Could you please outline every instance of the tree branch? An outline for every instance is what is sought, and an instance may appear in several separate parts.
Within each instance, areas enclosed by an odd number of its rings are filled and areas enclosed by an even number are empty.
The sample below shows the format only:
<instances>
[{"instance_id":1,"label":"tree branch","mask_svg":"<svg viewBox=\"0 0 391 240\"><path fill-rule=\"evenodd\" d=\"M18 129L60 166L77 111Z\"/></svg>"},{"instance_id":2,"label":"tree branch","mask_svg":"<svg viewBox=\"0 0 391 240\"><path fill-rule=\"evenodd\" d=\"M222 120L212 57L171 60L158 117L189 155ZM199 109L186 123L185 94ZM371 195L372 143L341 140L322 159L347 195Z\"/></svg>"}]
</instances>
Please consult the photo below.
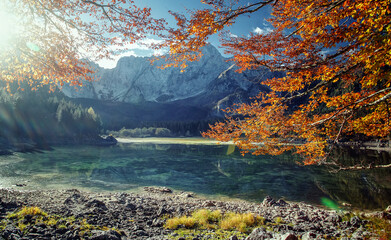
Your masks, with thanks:
<instances>
[{"instance_id":1,"label":"tree branch","mask_svg":"<svg viewBox=\"0 0 391 240\"><path fill-rule=\"evenodd\" d=\"M223 25L227 24L230 20L244 14L251 13L255 12L269 4L273 3L271 2L275 2L274 4L278 2L278 0L270 0L263 2L259 2L252 4L249 5L245 7L241 7L237 9L228 11L228 13L233 13L224 18L221 20L214 22L216 23L220 23ZM250 9L254 7L256 8L252 9Z\"/></svg>"}]
</instances>

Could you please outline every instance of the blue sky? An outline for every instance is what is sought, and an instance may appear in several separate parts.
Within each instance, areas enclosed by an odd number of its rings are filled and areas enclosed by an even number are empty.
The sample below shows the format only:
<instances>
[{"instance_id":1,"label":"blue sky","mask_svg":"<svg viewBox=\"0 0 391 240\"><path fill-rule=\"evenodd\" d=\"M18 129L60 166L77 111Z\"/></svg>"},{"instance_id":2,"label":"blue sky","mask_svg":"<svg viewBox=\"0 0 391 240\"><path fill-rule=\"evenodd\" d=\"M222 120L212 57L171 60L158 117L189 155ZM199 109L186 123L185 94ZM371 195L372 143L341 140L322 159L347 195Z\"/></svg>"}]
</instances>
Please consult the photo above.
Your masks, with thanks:
<instances>
[{"instance_id":1,"label":"blue sky","mask_svg":"<svg viewBox=\"0 0 391 240\"><path fill-rule=\"evenodd\" d=\"M171 24L175 24L175 20L168 12L169 10L185 14L187 9L197 9L206 7L207 5L201 3L200 0L135 0L136 4L141 7L151 7L153 17L158 18L164 18ZM262 34L272 29L271 26L264 20L270 16L270 8L266 8L250 16L241 16L233 26L229 28L232 34L239 36L246 36L251 32ZM103 60L99 62L99 65L106 68L113 68L120 57L127 56L150 56L154 54L160 54L147 49L143 46L135 44L127 47L126 51L119 56L115 57L114 60ZM218 36L217 35L210 37L210 43L217 47L223 55L223 49L219 48ZM240 4L244 5L256 1L242 0ZM155 38L147 39L147 40L151 41Z\"/></svg>"}]
</instances>

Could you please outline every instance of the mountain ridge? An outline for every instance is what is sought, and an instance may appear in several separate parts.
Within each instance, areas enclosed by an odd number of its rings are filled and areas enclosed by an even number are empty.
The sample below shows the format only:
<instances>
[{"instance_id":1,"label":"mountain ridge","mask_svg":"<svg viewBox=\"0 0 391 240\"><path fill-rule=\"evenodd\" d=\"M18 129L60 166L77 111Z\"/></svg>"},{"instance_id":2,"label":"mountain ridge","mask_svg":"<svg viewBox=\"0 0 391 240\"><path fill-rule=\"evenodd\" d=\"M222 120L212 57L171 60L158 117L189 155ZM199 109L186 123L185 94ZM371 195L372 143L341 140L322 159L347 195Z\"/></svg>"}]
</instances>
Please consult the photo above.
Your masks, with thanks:
<instances>
[{"instance_id":1,"label":"mountain ridge","mask_svg":"<svg viewBox=\"0 0 391 240\"><path fill-rule=\"evenodd\" d=\"M221 117L224 115L221 110L231 106L236 103L248 102L250 97L254 97L261 91L268 91L267 87L263 86L259 83L267 79L282 75L282 73L276 72L271 72L266 68L260 68L256 70L250 70L240 73L236 71L238 68L221 55L215 47L211 45L207 45L202 49L203 57L198 61L189 63L187 67L183 73L179 68L171 68L161 69L157 67L162 64L162 60L155 62L153 66L150 62L151 57L124 57L119 60L116 67L112 69L99 68L96 64L97 70L97 77L101 80L93 82L83 82L84 87L76 91L72 87L64 86L62 90L67 97L76 98L93 99L105 101L120 102L134 104L153 103L168 104L175 108L175 106L181 106L196 107L200 109L207 109L206 118L213 117Z\"/></svg>"}]
</instances>

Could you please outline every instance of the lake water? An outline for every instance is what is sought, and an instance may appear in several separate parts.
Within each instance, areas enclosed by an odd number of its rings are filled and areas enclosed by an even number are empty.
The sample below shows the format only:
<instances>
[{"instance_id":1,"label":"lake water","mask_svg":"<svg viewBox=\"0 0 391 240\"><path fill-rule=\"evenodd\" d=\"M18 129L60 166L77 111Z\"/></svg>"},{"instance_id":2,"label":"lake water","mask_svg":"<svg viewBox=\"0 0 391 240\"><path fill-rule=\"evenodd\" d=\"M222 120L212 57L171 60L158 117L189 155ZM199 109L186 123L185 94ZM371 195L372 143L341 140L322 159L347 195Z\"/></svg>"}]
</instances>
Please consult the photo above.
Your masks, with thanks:
<instances>
[{"instance_id":1,"label":"lake water","mask_svg":"<svg viewBox=\"0 0 391 240\"><path fill-rule=\"evenodd\" d=\"M383 209L391 204L391 169L385 169L354 171L341 171L337 173L330 173L327 168L316 166L300 166L295 163L296 158L289 154L278 156L241 156L237 149L230 145L201 144L197 141L188 141L183 144L179 141L169 141L164 141L123 143L108 147L84 146L70 146L54 147L53 150L33 153L17 153L11 156L0 156L0 187L14 187L20 189L45 189L76 188L91 191L136 191L144 186L163 186L178 190L192 192L214 198L238 198L253 201L261 201L267 195L292 201L303 201L314 204L321 205L321 198L328 198L339 204L348 203L357 208L374 209ZM349 161L365 158L379 162L390 159L390 154L386 152L369 151L364 154L356 151L339 152L339 156ZM16 187L15 184L27 184L23 187Z\"/></svg>"}]
</instances>

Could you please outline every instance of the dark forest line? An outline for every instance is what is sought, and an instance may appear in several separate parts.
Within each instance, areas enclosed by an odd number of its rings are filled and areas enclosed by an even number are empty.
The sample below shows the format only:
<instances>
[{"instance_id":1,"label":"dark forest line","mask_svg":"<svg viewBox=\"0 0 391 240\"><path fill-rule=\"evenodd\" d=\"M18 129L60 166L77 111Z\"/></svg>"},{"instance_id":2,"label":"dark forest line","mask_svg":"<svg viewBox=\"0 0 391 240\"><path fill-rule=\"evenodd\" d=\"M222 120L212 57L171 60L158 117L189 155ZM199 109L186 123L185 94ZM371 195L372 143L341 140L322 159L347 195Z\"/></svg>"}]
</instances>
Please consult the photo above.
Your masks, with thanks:
<instances>
[{"instance_id":1,"label":"dark forest line","mask_svg":"<svg viewBox=\"0 0 391 240\"><path fill-rule=\"evenodd\" d=\"M111 144L104 140L98 135L114 133L113 131L121 132L124 137L139 137L158 136L162 137L193 136L198 136L209 128L209 124L213 123L217 120L209 120L202 109L192 107L156 104L152 103L142 103L138 105L90 100L70 99L58 90L50 93L48 88L44 87L34 91L27 87L23 91L15 87L9 94L4 88L0 92L0 150L3 154L12 151L27 151L38 148L48 148L52 145L71 144ZM112 134L118 136L120 134Z\"/></svg>"}]
</instances>

